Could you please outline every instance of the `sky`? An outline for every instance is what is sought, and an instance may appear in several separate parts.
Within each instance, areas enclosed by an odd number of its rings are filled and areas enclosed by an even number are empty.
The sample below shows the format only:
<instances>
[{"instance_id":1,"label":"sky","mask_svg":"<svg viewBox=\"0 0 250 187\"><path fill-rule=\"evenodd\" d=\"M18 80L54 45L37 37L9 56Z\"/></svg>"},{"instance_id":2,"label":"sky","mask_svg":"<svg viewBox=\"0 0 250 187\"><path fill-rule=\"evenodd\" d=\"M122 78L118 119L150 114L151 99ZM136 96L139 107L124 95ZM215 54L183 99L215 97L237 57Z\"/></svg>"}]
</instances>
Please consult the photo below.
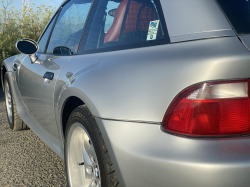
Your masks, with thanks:
<instances>
[{"instance_id":1,"label":"sky","mask_svg":"<svg viewBox=\"0 0 250 187\"><path fill-rule=\"evenodd\" d=\"M50 5L50 6L58 8L57 7L65 0L30 0L32 4L34 3L36 5L31 5L35 7L36 7L43 4L44 5ZM13 6L14 4L15 9L19 10L23 7L22 6L21 4L22 0L12 0L13 2ZM8 1L6 0L2 0L6 3ZM1 4L0 6L1 8Z\"/></svg>"}]
</instances>

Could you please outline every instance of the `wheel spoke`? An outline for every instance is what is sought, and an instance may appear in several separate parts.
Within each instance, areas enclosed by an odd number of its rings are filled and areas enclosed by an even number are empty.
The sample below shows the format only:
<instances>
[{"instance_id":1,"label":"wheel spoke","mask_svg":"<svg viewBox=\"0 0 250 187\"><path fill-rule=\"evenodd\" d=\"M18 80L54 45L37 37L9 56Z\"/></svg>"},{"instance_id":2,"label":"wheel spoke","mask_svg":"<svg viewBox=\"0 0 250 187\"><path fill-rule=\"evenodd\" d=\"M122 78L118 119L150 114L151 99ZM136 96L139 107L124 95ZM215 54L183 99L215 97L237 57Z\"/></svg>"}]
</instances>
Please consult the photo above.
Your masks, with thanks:
<instances>
[{"instance_id":1,"label":"wheel spoke","mask_svg":"<svg viewBox=\"0 0 250 187\"><path fill-rule=\"evenodd\" d=\"M5 84L5 99L6 103L7 115L10 123L12 123L12 106L11 97L9 85L6 79Z\"/></svg>"},{"instance_id":2,"label":"wheel spoke","mask_svg":"<svg viewBox=\"0 0 250 187\"><path fill-rule=\"evenodd\" d=\"M85 166L89 165L93 165L92 164L91 160L87 152L85 151L83 151L83 156L85 164Z\"/></svg>"},{"instance_id":3,"label":"wheel spoke","mask_svg":"<svg viewBox=\"0 0 250 187\"><path fill-rule=\"evenodd\" d=\"M11 96L8 89L7 95L9 100L11 99Z\"/></svg>"},{"instance_id":4,"label":"wheel spoke","mask_svg":"<svg viewBox=\"0 0 250 187\"><path fill-rule=\"evenodd\" d=\"M96 187L100 186L99 166L97 161L96 154L94 147L90 138L87 132L81 124L77 123L73 124L69 132L69 138L70 142L66 144L69 146L67 150L68 150L67 155L68 159L67 165L69 178L70 186L77 186L92 187L96 186Z\"/></svg>"},{"instance_id":5,"label":"wheel spoke","mask_svg":"<svg viewBox=\"0 0 250 187\"><path fill-rule=\"evenodd\" d=\"M86 150L87 155L88 154L91 161L91 162L95 162L96 161L96 157L94 148L95 147L91 146L87 149Z\"/></svg>"}]
</instances>

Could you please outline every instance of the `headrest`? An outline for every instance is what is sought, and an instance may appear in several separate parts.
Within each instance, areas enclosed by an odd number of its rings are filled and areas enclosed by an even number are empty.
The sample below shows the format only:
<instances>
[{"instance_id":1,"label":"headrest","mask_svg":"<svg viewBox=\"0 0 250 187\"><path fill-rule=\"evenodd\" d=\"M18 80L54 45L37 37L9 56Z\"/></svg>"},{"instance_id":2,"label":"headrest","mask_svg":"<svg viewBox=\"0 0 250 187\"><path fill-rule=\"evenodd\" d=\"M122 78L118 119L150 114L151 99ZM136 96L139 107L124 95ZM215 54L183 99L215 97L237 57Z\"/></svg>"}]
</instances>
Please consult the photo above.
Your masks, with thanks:
<instances>
[{"instance_id":1,"label":"headrest","mask_svg":"<svg viewBox=\"0 0 250 187\"><path fill-rule=\"evenodd\" d=\"M126 18L126 22L122 32L123 34L141 31L148 31L149 25L150 22L158 19L158 17L157 13L153 4L150 0L132 0L130 4L128 14ZM121 29L126 10L127 4L128 4L128 0L123 0L117 8L113 24L109 30L106 34L104 40L104 44L108 42L115 41L119 38L121 31Z\"/></svg>"},{"instance_id":2,"label":"headrest","mask_svg":"<svg viewBox=\"0 0 250 187\"><path fill-rule=\"evenodd\" d=\"M106 34L104 40L104 44L108 42L117 40L119 37L123 21L123 20L125 13L128 1L129 0L123 0L118 7L116 11L116 12L113 23L111 27Z\"/></svg>"}]
</instances>

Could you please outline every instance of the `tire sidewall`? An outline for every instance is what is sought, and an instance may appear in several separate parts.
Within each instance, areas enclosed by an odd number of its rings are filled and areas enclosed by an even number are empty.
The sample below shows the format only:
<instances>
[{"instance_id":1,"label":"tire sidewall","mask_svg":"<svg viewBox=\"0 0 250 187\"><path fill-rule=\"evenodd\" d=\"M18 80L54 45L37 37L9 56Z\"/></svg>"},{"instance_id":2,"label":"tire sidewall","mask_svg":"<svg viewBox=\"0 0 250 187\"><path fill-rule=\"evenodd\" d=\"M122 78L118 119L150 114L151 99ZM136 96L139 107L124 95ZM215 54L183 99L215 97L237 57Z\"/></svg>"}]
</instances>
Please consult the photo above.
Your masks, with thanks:
<instances>
[{"instance_id":1,"label":"tire sidewall","mask_svg":"<svg viewBox=\"0 0 250 187\"><path fill-rule=\"evenodd\" d=\"M7 73L5 73L4 78L4 86L3 84L4 90L4 98L6 111L7 117L9 124L9 125L12 130L14 127L14 107L12 91L10 85L10 83L9 78ZM11 97L11 101L12 107L11 106L12 118L12 124L10 121L8 115L7 105L6 100L6 96L5 92L6 92L5 88L6 82L8 83L9 87L9 89Z\"/></svg>"},{"instance_id":2,"label":"tire sidewall","mask_svg":"<svg viewBox=\"0 0 250 187\"><path fill-rule=\"evenodd\" d=\"M91 139L95 150L98 162L100 172L101 182L101 187L106 187L106 181L107 171L105 171L104 162L103 163L104 158L102 150L100 146L102 146L102 141L100 141L99 131L96 123L95 120L92 115L88 111L78 107L78 108L74 110L71 114L67 123L65 134L64 153L64 157L66 174L68 185L69 186L70 186L68 178L67 157L67 153L68 149L67 145L68 141L68 134L71 128L74 123L80 123L84 128L87 132Z\"/></svg>"}]
</instances>

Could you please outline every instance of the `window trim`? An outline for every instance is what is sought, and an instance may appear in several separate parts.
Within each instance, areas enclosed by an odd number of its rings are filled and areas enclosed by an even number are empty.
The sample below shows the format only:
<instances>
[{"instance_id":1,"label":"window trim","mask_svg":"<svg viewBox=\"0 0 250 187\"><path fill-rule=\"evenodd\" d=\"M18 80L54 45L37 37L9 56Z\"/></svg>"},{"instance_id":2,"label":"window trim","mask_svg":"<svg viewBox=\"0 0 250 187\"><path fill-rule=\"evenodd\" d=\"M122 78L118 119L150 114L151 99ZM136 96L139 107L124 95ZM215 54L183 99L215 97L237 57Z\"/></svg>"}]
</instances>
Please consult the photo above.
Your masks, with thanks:
<instances>
[{"instance_id":1,"label":"window trim","mask_svg":"<svg viewBox=\"0 0 250 187\"><path fill-rule=\"evenodd\" d=\"M58 10L59 12L56 19L52 29L51 30L50 34L47 41L45 50L44 54L52 55L55 56L66 56L68 55L57 55L49 53L47 53L47 49L49 44L49 42L51 38L55 25L62 10L65 5L71 1L72 0L68 0L66 1L62 4ZM94 4L96 0L93 0L93 1L90 7L88 14L86 18L85 24L84 24L83 28L79 42L79 46L78 47L77 52L78 53L74 54L68 56L72 56L78 55L79 50L80 48L81 42L82 36L83 38L84 31L86 27L86 25L88 21L90 13Z\"/></svg>"},{"instance_id":2,"label":"window trim","mask_svg":"<svg viewBox=\"0 0 250 187\"><path fill-rule=\"evenodd\" d=\"M67 0L62 4L61 4L59 8L58 8L56 12L53 16L46 28L39 39L38 44L40 41L40 40L43 36L49 26L54 18L56 17L54 16L57 16L55 21L51 29L51 31L47 40L44 52L45 55L46 53L49 41L53 31L54 27L61 12L63 6L69 2L71 0Z\"/></svg>"},{"instance_id":3,"label":"window trim","mask_svg":"<svg viewBox=\"0 0 250 187\"><path fill-rule=\"evenodd\" d=\"M118 46L102 48L89 50L85 50L84 53L78 55L92 54L99 53L109 52L118 51L133 49L136 49L148 47L157 46L168 44L172 44L169 42L167 44L166 40L167 41L166 39L162 40L150 41L145 42L130 44Z\"/></svg>"},{"instance_id":4,"label":"window trim","mask_svg":"<svg viewBox=\"0 0 250 187\"><path fill-rule=\"evenodd\" d=\"M76 55L80 54L79 53L80 48L82 43L82 41L85 31L87 24L89 20L90 15L94 5L97 0L93 0L93 1L89 10L88 14L86 18L85 24L84 24L82 32L79 43L78 49Z\"/></svg>"},{"instance_id":5,"label":"window trim","mask_svg":"<svg viewBox=\"0 0 250 187\"><path fill-rule=\"evenodd\" d=\"M55 17L56 17L58 17L59 13L60 15L60 9L59 11L60 7L54 14L47 25L39 38L37 42L39 45L40 40L41 40L48 28ZM54 23L52 27L48 38L47 37L47 41L43 52L37 52L41 54L45 54L47 48L47 44L50 36L51 35L51 31L53 30L55 24L56 23ZM55 22L57 21L57 18L56 18Z\"/></svg>"},{"instance_id":6,"label":"window trim","mask_svg":"<svg viewBox=\"0 0 250 187\"><path fill-rule=\"evenodd\" d=\"M55 21L53 25L49 36L45 47L44 53L47 54L47 48L49 44L50 39L54 29L55 25L60 14L62 9L62 6L61 6L58 11L58 14Z\"/></svg>"},{"instance_id":7,"label":"window trim","mask_svg":"<svg viewBox=\"0 0 250 187\"><path fill-rule=\"evenodd\" d=\"M80 42L78 51L77 55L91 54L98 53L108 52L124 50L131 49L147 47L156 46L158 45L171 44L171 42L167 27L163 11L160 1L161 0L154 0L155 5L157 9L159 17L162 23L162 27L164 34L166 37L166 39L158 40L147 41L143 42L130 44L118 46L102 48L97 49L85 50L86 44L88 42L82 40L84 36L84 32L83 34ZM101 0L94 0L94 2L98 2L96 10L92 13L95 15L98 10L99 5ZM87 39L90 33L89 31L87 36L85 36ZM88 23L89 23L87 19L85 27ZM128 3L132 1L130 0L128 0ZM92 24L91 22L90 27ZM91 8L90 12L92 10Z\"/></svg>"},{"instance_id":8,"label":"window trim","mask_svg":"<svg viewBox=\"0 0 250 187\"><path fill-rule=\"evenodd\" d=\"M232 22L227 14L225 10L218 1L219 0L215 0L215 2L218 6L227 20L230 25L237 36L240 36L249 35L249 33L247 33L241 34L243 33L238 33L238 28L235 27L234 23L232 23Z\"/></svg>"}]
</instances>

